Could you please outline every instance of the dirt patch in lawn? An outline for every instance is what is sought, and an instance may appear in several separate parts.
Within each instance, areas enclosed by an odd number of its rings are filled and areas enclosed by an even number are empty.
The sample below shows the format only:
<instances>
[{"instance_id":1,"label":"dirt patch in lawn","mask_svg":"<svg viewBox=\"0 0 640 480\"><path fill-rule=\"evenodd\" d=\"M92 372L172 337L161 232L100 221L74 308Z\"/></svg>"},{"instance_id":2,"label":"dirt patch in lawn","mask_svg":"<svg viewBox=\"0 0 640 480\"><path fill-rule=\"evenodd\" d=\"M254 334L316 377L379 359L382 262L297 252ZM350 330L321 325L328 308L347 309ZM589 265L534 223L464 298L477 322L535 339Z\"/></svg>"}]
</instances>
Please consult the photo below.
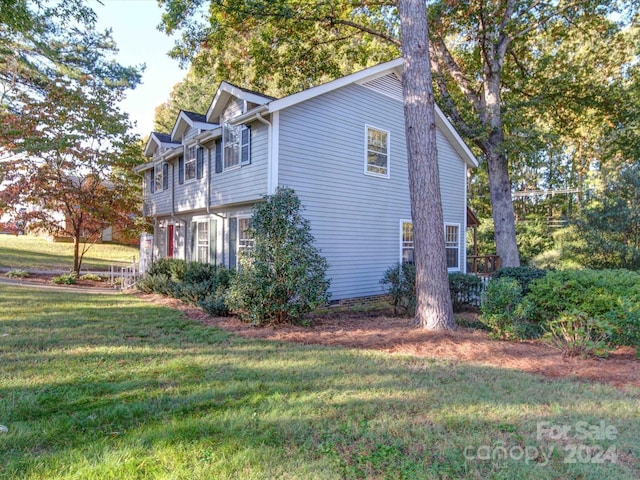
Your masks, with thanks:
<instances>
[{"instance_id":1,"label":"dirt patch in lawn","mask_svg":"<svg viewBox=\"0 0 640 480\"><path fill-rule=\"evenodd\" d=\"M414 327L411 319L394 317L377 313L334 312L314 317L310 326L277 325L257 328L244 323L233 317L212 317L196 308L190 307L177 300L155 295L140 295L147 300L181 310L190 318L248 338L257 338L306 344L338 345L349 348L369 349L458 362L467 362L496 367L513 369L554 378L569 377L585 381L594 381L612 384L620 388L630 385L640 387L640 361L636 359L635 349L628 347L618 348L605 359L566 357L557 349L538 341L523 341L517 342L492 340L484 330L460 328L453 332L434 332ZM473 320L475 313L465 313L467 320Z\"/></svg>"}]
</instances>

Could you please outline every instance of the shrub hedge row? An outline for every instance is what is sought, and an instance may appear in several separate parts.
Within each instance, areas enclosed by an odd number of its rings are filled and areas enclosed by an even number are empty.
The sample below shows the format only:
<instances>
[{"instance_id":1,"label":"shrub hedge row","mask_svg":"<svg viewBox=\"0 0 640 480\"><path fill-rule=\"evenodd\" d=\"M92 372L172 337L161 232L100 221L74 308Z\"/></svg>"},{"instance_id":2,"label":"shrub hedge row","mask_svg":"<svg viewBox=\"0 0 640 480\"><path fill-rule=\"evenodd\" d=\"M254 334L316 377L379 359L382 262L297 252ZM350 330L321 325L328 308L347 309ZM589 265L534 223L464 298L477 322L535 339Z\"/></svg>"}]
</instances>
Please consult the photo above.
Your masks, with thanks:
<instances>
[{"instance_id":1,"label":"shrub hedge row","mask_svg":"<svg viewBox=\"0 0 640 480\"><path fill-rule=\"evenodd\" d=\"M188 262L176 259L159 259L153 263L148 272L137 284L138 290L147 293L158 293L176 298L191 304L199 306L212 315L224 316L229 314L229 309L226 302L226 295L234 272L224 267L196 262Z\"/></svg>"},{"instance_id":2,"label":"shrub hedge row","mask_svg":"<svg viewBox=\"0 0 640 480\"><path fill-rule=\"evenodd\" d=\"M631 346L637 349L640 345L640 273L626 270L570 270L543 272L534 272L527 266L500 272L492 279L483 298L480 318L492 331L494 336L501 338L530 338L543 335L569 355L605 355L609 349L618 346Z\"/></svg>"}]
</instances>

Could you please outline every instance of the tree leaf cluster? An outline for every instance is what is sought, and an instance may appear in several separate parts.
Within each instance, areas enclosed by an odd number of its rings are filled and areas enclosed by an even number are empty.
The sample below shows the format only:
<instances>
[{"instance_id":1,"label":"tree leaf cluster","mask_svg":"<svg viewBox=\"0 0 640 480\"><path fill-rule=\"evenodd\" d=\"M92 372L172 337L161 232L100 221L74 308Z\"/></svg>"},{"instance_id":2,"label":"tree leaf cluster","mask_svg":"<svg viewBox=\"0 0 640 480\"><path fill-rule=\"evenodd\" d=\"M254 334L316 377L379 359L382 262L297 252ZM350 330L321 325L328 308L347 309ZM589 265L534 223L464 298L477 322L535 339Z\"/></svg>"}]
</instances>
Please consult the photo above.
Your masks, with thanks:
<instances>
[{"instance_id":1,"label":"tree leaf cluster","mask_svg":"<svg viewBox=\"0 0 640 480\"><path fill-rule=\"evenodd\" d=\"M74 271L79 272L83 255L93 242L99 240L105 227L112 226L114 231L127 230L133 223L133 215L138 209L139 182L133 175L131 168L142 161L139 140L129 132L129 118L117 106L127 89L135 87L140 78L139 68L121 65L112 58L117 49L109 31L97 31L95 13L80 0L61 0L57 2L24 1L3 3L0 13L0 148L0 178L4 181L0 193L0 203L14 212L14 217L28 224L31 229L74 238Z\"/></svg>"}]
</instances>

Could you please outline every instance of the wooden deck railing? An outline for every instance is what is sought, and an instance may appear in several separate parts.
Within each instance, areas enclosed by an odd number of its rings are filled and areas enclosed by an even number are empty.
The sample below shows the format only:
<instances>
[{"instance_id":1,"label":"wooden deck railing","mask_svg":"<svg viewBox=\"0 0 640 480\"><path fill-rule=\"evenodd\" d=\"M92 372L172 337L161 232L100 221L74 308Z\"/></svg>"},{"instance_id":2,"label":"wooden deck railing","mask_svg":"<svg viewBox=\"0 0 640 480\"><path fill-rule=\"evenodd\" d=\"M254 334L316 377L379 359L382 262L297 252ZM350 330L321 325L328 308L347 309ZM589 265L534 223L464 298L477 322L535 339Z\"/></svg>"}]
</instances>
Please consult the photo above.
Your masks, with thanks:
<instances>
[{"instance_id":1,"label":"wooden deck railing","mask_svg":"<svg viewBox=\"0 0 640 480\"><path fill-rule=\"evenodd\" d=\"M472 255L467 257L468 264L467 273L470 273L478 275L489 275L498 270L501 266L501 261L499 255Z\"/></svg>"}]
</instances>

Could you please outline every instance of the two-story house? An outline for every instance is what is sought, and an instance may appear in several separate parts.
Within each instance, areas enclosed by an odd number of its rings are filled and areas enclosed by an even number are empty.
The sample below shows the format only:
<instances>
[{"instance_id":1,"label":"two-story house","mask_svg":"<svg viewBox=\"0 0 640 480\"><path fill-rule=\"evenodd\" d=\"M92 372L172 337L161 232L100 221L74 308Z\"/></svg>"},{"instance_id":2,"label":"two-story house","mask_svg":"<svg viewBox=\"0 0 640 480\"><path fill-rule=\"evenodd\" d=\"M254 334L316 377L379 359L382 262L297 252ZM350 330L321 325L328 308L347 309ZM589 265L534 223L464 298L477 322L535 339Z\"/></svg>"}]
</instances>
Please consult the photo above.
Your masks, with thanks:
<instances>
[{"instance_id":1,"label":"two-story house","mask_svg":"<svg viewBox=\"0 0 640 480\"><path fill-rule=\"evenodd\" d=\"M379 282L385 270L399 261L412 261L413 243L401 82L402 60L397 59L282 98L276 99L222 82L205 115L181 111L171 134L152 133L145 149L149 162L136 169L144 175L144 214L154 219L154 256L179 258L236 267L239 252L252 244L246 233L253 204L282 186L293 188L302 202L318 247L328 262L333 300L383 294ZM468 169L477 166L477 161L440 109L436 108L438 152L448 266L451 271L464 271L466 254L466 182Z\"/></svg>"}]
</instances>

